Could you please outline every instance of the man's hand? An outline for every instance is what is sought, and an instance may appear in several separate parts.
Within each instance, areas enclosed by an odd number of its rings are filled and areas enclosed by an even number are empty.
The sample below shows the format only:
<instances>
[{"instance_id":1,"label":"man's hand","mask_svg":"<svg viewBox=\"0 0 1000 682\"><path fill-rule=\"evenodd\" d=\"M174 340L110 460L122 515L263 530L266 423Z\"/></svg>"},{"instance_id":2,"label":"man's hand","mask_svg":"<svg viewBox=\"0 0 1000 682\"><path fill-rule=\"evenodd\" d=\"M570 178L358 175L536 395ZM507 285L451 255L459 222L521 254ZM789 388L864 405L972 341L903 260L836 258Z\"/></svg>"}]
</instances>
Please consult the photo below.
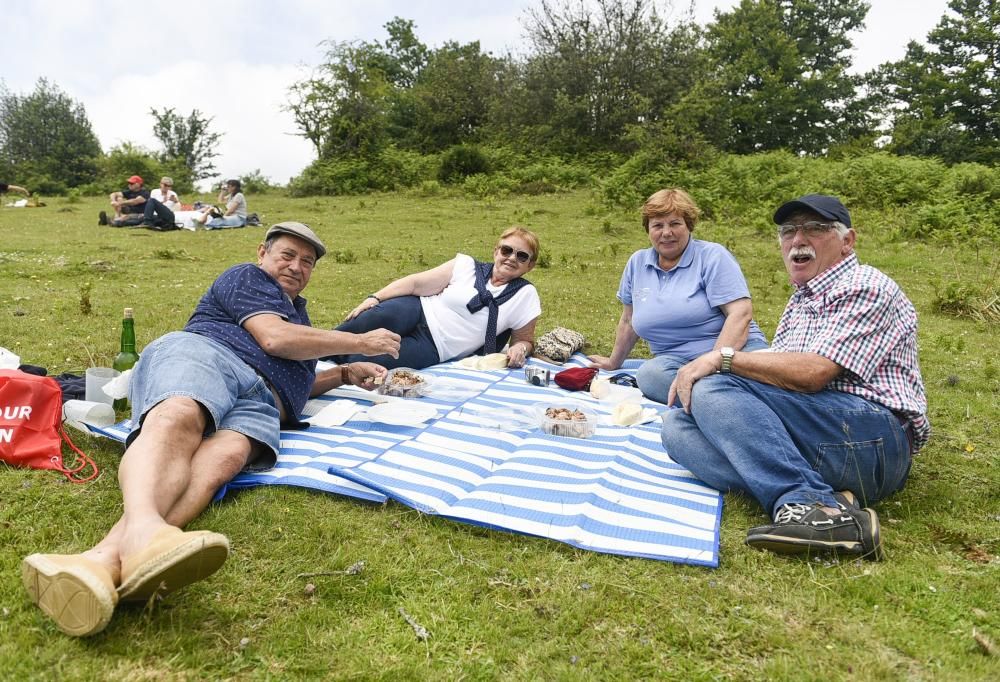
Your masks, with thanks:
<instances>
[{"instance_id":1,"label":"man's hand","mask_svg":"<svg viewBox=\"0 0 1000 682\"><path fill-rule=\"evenodd\" d=\"M376 379L381 378L383 380L387 373L387 369L374 363L366 362L353 362L348 365L348 377L352 385L363 388L367 390L373 390L376 386Z\"/></svg>"},{"instance_id":2,"label":"man's hand","mask_svg":"<svg viewBox=\"0 0 1000 682\"><path fill-rule=\"evenodd\" d=\"M394 358L399 358L400 340L400 335L383 328L381 328L359 335L361 344L360 353L367 356L374 356L387 354Z\"/></svg>"},{"instance_id":3,"label":"man's hand","mask_svg":"<svg viewBox=\"0 0 1000 682\"><path fill-rule=\"evenodd\" d=\"M613 371L619 369L621 365L614 365L609 357L597 355L589 355L587 356L591 363L590 367L596 368L608 371Z\"/></svg>"},{"instance_id":4,"label":"man's hand","mask_svg":"<svg viewBox=\"0 0 1000 682\"><path fill-rule=\"evenodd\" d=\"M712 350L700 356L679 369L676 376L669 389L667 404L672 405L678 397L685 412L691 414L691 397L694 384L703 377L718 372L722 367L722 357L718 350Z\"/></svg>"}]
</instances>

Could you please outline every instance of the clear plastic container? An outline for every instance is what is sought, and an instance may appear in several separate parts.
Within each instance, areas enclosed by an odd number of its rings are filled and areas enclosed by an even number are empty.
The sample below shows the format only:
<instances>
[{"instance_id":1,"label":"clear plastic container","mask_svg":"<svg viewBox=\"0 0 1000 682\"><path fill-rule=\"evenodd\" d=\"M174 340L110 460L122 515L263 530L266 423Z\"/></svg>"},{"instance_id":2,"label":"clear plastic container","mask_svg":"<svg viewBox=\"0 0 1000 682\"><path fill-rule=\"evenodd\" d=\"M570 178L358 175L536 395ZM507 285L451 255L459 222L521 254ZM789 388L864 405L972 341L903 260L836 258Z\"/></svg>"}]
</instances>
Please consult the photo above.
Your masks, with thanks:
<instances>
[{"instance_id":1,"label":"clear plastic container","mask_svg":"<svg viewBox=\"0 0 1000 682\"><path fill-rule=\"evenodd\" d=\"M406 398L419 398L426 394L431 382L430 376L408 368L396 368L389 370L382 384L377 388L377 392L382 395Z\"/></svg>"},{"instance_id":2,"label":"clear plastic container","mask_svg":"<svg viewBox=\"0 0 1000 682\"><path fill-rule=\"evenodd\" d=\"M598 414L587 406L581 403L564 401L553 401L549 402L537 403L534 407L540 428L544 433L559 436L581 438L588 438L594 434L598 423Z\"/></svg>"}]
</instances>

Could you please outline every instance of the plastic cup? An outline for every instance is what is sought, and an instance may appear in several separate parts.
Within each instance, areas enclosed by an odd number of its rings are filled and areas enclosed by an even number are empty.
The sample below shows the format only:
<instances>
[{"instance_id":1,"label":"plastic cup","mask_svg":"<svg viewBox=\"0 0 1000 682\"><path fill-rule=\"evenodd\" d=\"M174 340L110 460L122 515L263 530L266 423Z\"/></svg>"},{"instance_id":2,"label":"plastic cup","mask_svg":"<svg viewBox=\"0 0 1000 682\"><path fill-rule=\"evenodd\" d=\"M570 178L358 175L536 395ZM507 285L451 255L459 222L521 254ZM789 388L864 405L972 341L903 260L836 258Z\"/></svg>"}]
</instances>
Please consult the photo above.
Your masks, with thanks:
<instances>
[{"instance_id":1,"label":"plastic cup","mask_svg":"<svg viewBox=\"0 0 1000 682\"><path fill-rule=\"evenodd\" d=\"M105 403L109 405L113 404L113 399L102 390L104 385L120 374L116 369L101 367L93 367L87 369L85 375L85 397L87 402L94 402Z\"/></svg>"},{"instance_id":2,"label":"plastic cup","mask_svg":"<svg viewBox=\"0 0 1000 682\"><path fill-rule=\"evenodd\" d=\"M70 400L63 404L63 418L76 428L87 432L85 424L101 427L111 426L115 421L115 413L111 405L101 402L94 402L75 400Z\"/></svg>"}]
</instances>

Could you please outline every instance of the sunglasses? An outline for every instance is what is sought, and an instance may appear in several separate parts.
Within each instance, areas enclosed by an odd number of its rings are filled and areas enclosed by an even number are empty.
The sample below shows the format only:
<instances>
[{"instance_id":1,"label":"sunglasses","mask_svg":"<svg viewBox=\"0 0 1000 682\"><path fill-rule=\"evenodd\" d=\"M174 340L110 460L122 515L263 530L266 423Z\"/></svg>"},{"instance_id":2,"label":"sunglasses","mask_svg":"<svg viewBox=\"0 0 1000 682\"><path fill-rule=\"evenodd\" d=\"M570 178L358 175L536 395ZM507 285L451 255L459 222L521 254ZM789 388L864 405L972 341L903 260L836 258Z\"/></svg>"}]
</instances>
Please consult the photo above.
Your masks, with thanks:
<instances>
[{"instance_id":1,"label":"sunglasses","mask_svg":"<svg viewBox=\"0 0 1000 682\"><path fill-rule=\"evenodd\" d=\"M498 247L502 257L507 258L514 254L516 259L520 263L526 263L530 261L532 257L530 253L520 250L516 250L512 247L508 245L501 245Z\"/></svg>"},{"instance_id":2,"label":"sunglasses","mask_svg":"<svg viewBox=\"0 0 1000 682\"><path fill-rule=\"evenodd\" d=\"M814 221L809 221L801 224L786 223L779 226L778 231L780 240L788 240L794 237L799 228L803 230L804 236L808 238L821 236L829 231L834 227L833 223Z\"/></svg>"}]
</instances>

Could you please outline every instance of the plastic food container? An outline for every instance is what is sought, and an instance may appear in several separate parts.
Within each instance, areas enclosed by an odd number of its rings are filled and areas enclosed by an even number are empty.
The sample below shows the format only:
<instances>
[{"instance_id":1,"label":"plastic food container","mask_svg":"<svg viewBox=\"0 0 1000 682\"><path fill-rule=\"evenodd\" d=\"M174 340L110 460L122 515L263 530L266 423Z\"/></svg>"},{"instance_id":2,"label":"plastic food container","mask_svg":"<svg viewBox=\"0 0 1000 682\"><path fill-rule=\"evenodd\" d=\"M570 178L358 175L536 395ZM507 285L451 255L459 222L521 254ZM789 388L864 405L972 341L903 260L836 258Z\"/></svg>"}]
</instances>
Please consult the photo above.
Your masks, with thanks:
<instances>
[{"instance_id":1,"label":"plastic food container","mask_svg":"<svg viewBox=\"0 0 1000 682\"><path fill-rule=\"evenodd\" d=\"M598 414L584 404L564 401L538 403L534 406L539 426L544 433L559 436L581 438L588 438L595 433L598 420Z\"/></svg>"},{"instance_id":2,"label":"plastic food container","mask_svg":"<svg viewBox=\"0 0 1000 682\"><path fill-rule=\"evenodd\" d=\"M397 368L389 370L382 384L377 388L377 392L382 395L406 398L416 398L424 396L430 386L430 376L408 368Z\"/></svg>"}]
</instances>

